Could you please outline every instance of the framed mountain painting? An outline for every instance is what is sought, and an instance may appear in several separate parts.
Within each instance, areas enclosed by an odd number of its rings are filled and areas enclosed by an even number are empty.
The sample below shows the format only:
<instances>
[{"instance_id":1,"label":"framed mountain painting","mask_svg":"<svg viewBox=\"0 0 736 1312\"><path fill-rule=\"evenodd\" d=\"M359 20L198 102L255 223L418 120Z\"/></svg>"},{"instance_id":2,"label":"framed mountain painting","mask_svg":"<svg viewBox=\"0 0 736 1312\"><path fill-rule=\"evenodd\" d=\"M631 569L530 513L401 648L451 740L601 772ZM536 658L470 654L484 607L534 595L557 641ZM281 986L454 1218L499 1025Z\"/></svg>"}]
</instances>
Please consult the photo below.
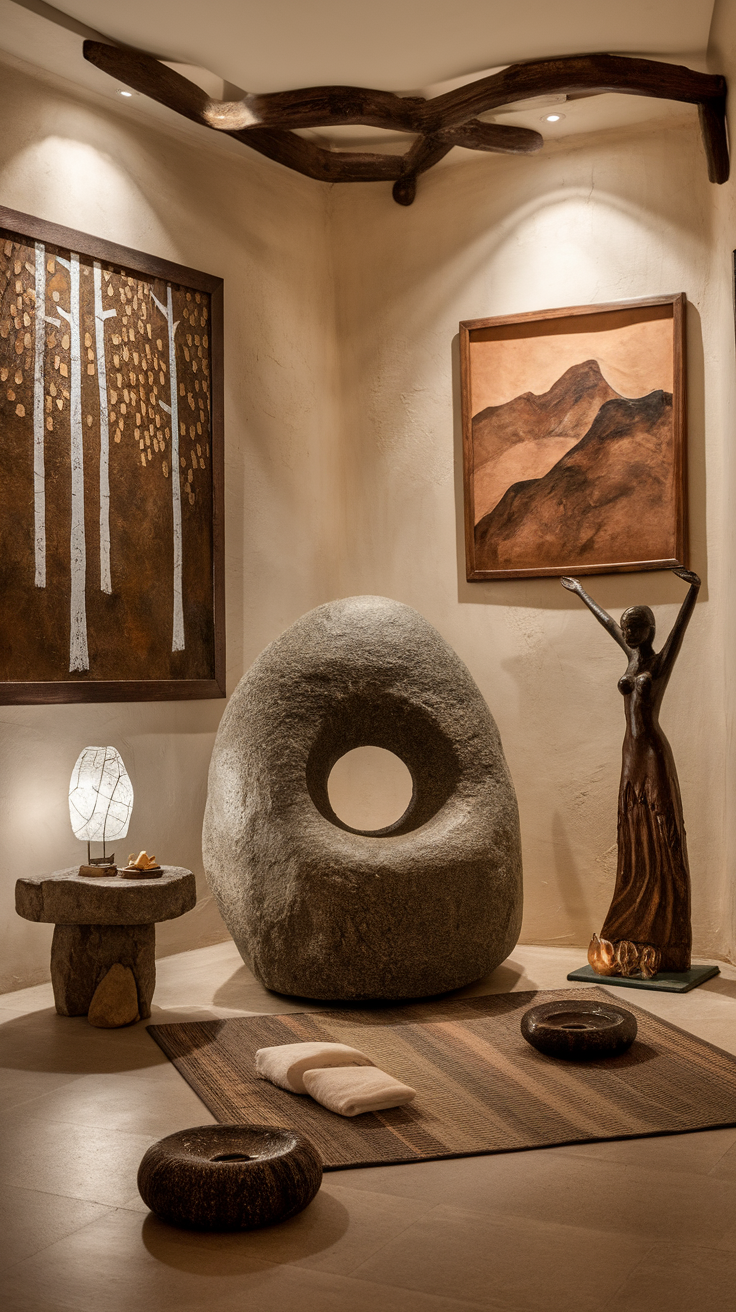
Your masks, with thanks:
<instances>
[{"instance_id":1,"label":"framed mountain painting","mask_svg":"<svg viewBox=\"0 0 736 1312\"><path fill-rule=\"evenodd\" d=\"M0 557L0 702L9 703L185 699L224 696L222 345L222 280L0 207L0 443L3 459L0 499L3 547Z\"/></svg>"},{"instance_id":2,"label":"framed mountain painting","mask_svg":"<svg viewBox=\"0 0 736 1312\"><path fill-rule=\"evenodd\" d=\"M468 580L479 580L665 569L686 564L686 459L684 334L685 296L680 295L469 321L460 323L466 564Z\"/></svg>"}]
</instances>

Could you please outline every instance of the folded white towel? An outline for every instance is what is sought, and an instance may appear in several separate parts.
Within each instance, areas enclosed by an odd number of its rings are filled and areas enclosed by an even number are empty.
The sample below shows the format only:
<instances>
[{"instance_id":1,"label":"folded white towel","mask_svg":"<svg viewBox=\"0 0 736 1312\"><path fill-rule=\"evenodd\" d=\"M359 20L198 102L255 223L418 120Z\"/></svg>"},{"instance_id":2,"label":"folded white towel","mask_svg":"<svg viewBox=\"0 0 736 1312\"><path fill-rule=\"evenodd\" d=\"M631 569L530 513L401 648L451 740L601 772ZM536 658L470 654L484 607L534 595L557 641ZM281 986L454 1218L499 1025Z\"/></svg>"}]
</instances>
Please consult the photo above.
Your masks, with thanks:
<instances>
[{"instance_id":1,"label":"folded white towel","mask_svg":"<svg viewBox=\"0 0 736 1312\"><path fill-rule=\"evenodd\" d=\"M416 1095L416 1091L375 1067L364 1068L310 1069L304 1073L303 1082L306 1091L317 1101L330 1110L344 1116L355 1116L362 1113L400 1106L412 1100Z\"/></svg>"},{"instance_id":2,"label":"folded white towel","mask_svg":"<svg viewBox=\"0 0 736 1312\"><path fill-rule=\"evenodd\" d=\"M340 1043L306 1042L273 1046L256 1051L256 1071L258 1075L289 1091L302 1094L306 1093L303 1077L304 1073L315 1068L338 1067L370 1067L374 1064L365 1054L354 1048Z\"/></svg>"}]
</instances>

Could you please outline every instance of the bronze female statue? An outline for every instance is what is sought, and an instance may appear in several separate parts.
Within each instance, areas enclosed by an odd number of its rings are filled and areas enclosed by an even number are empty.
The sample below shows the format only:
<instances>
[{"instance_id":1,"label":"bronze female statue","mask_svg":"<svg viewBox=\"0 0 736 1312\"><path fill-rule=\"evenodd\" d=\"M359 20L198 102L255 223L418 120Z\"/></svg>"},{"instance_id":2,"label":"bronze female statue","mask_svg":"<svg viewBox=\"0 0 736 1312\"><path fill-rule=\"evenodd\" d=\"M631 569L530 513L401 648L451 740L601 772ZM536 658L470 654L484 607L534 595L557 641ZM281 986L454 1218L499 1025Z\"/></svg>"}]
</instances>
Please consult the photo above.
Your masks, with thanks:
<instances>
[{"instance_id":1,"label":"bronze female statue","mask_svg":"<svg viewBox=\"0 0 736 1312\"><path fill-rule=\"evenodd\" d=\"M587 953L590 964L598 974L652 977L660 970L686 971L691 963L690 883L683 812L676 769L671 748L657 721L661 702L694 607L701 581L697 575L683 568L672 571L691 585L668 639L659 654L654 651L655 619L648 606L633 606L623 613L620 625L586 593L577 579L561 578L563 586L576 593L628 656L628 668L617 685L624 698L626 725L618 806L618 859L614 894L600 937L594 935Z\"/></svg>"}]
</instances>

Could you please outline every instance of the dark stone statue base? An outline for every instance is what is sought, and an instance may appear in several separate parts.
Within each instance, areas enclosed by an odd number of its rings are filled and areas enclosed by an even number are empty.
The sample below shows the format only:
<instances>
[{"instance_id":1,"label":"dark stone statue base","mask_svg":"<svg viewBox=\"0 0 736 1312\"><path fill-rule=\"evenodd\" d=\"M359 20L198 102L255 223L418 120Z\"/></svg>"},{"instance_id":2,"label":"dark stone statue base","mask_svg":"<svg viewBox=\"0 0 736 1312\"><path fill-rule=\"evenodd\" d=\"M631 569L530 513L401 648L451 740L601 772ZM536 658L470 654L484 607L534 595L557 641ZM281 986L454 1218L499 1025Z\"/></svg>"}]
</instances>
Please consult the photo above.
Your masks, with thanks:
<instances>
[{"instance_id":1,"label":"dark stone statue base","mask_svg":"<svg viewBox=\"0 0 736 1312\"><path fill-rule=\"evenodd\" d=\"M574 982L591 983L651 990L684 993L691 990L720 973L718 965L691 966L689 970L681 972L660 972L649 979L619 976L602 976L593 971L591 966L587 965L567 974L567 979Z\"/></svg>"}]
</instances>

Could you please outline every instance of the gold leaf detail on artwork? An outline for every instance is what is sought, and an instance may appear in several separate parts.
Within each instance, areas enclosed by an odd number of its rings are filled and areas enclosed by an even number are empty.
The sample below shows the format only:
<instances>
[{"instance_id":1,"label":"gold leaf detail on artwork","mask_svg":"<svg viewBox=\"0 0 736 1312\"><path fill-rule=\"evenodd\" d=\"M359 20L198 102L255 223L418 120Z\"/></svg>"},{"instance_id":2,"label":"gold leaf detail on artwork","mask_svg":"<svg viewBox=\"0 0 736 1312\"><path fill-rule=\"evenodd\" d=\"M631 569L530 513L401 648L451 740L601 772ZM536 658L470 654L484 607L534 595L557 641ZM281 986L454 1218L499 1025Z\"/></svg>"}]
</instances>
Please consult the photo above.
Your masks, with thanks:
<instances>
[{"instance_id":1,"label":"gold leaf detail on artwork","mask_svg":"<svg viewBox=\"0 0 736 1312\"><path fill-rule=\"evenodd\" d=\"M62 336L61 343L62 349L66 351L69 349L70 341L70 337L68 333L66 333Z\"/></svg>"},{"instance_id":2,"label":"gold leaf detail on artwork","mask_svg":"<svg viewBox=\"0 0 736 1312\"><path fill-rule=\"evenodd\" d=\"M60 293L55 289L52 293L52 298L56 304L60 298Z\"/></svg>"},{"instance_id":3,"label":"gold leaf detail on artwork","mask_svg":"<svg viewBox=\"0 0 736 1312\"><path fill-rule=\"evenodd\" d=\"M16 397L15 391L10 387L7 392L7 399L10 401L15 401Z\"/></svg>"},{"instance_id":4,"label":"gold leaf detail on artwork","mask_svg":"<svg viewBox=\"0 0 736 1312\"><path fill-rule=\"evenodd\" d=\"M145 452L141 451L140 456L141 462L144 467L146 466L146 459Z\"/></svg>"},{"instance_id":5,"label":"gold leaf detail on artwork","mask_svg":"<svg viewBox=\"0 0 736 1312\"><path fill-rule=\"evenodd\" d=\"M18 417L25 417L25 406L21 403L16 404L16 410L15 412Z\"/></svg>"},{"instance_id":6,"label":"gold leaf detail on artwork","mask_svg":"<svg viewBox=\"0 0 736 1312\"><path fill-rule=\"evenodd\" d=\"M85 332L84 342L86 347L90 348L92 344L92 340L91 336L89 332Z\"/></svg>"},{"instance_id":7,"label":"gold leaf detail on artwork","mask_svg":"<svg viewBox=\"0 0 736 1312\"><path fill-rule=\"evenodd\" d=\"M120 406L120 410L121 414L125 415L127 412L127 407L124 401Z\"/></svg>"},{"instance_id":8,"label":"gold leaf detail on artwork","mask_svg":"<svg viewBox=\"0 0 736 1312\"><path fill-rule=\"evenodd\" d=\"M94 351L89 346L87 351L89 361L94 361ZM90 334L85 335L88 337Z\"/></svg>"},{"instance_id":9,"label":"gold leaf detail on artwork","mask_svg":"<svg viewBox=\"0 0 736 1312\"><path fill-rule=\"evenodd\" d=\"M59 410L63 409L63 400L59 398L57 398L56 403L57 407Z\"/></svg>"},{"instance_id":10,"label":"gold leaf detail on artwork","mask_svg":"<svg viewBox=\"0 0 736 1312\"><path fill-rule=\"evenodd\" d=\"M190 484L193 480L193 473L192 469L188 469L188 481Z\"/></svg>"},{"instance_id":11,"label":"gold leaf detail on artwork","mask_svg":"<svg viewBox=\"0 0 736 1312\"><path fill-rule=\"evenodd\" d=\"M66 363L62 362L59 367L59 371L63 377L68 377L68 368Z\"/></svg>"},{"instance_id":12,"label":"gold leaf detail on artwork","mask_svg":"<svg viewBox=\"0 0 736 1312\"><path fill-rule=\"evenodd\" d=\"M50 415L46 420L46 426L47 430L52 431L53 429L53 419Z\"/></svg>"},{"instance_id":13,"label":"gold leaf detail on artwork","mask_svg":"<svg viewBox=\"0 0 736 1312\"><path fill-rule=\"evenodd\" d=\"M114 289L113 284L108 284L107 291L107 295L111 297L114 295Z\"/></svg>"},{"instance_id":14,"label":"gold leaf detail on artwork","mask_svg":"<svg viewBox=\"0 0 736 1312\"><path fill-rule=\"evenodd\" d=\"M19 369L17 369L14 378L16 385L21 385L23 381L23 372Z\"/></svg>"},{"instance_id":15,"label":"gold leaf detail on artwork","mask_svg":"<svg viewBox=\"0 0 736 1312\"><path fill-rule=\"evenodd\" d=\"M162 470L165 477L168 477L168 465L166 461L164 461L162 465Z\"/></svg>"},{"instance_id":16,"label":"gold leaf detail on artwork","mask_svg":"<svg viewBox=\"0 0 736 1312\"><path fill-rule=\"evenodd\" d=\"M182 467L186 467L186 461L184 457L180 457L180 463Z\"/></svg>"},{"instance_id":17,"label":"gold leaf detail on artwork","mask_svg":"<svg viewBox=\"0 0 736 1312\"><path fill-rule=\"evenodd\" d=\"M92 414L88 414L86 417L87 426L91 428L93 421Z\"/></svg>"},{"instance_id":18,"label":"gold leaf detail on artwork","mask_svg":"<svg viewBox=\"0 0 736 1312\"><path fill-rule=\"evenodd\" d=\"M92 363L87 363L87 374L91 376L95 374L95 365Z\"/></svg>"},{"instance_id":19,"label":"gold leaf detail on artwork","mask_svg":"<svg viewBox=\"0 0 736 1312\"><path fill-rule=\"evenodd\" d=\"M120 443L121 439L121 432L117 431L114 436L114 439L116 443Z\"/></svg>"}]
</instances>

